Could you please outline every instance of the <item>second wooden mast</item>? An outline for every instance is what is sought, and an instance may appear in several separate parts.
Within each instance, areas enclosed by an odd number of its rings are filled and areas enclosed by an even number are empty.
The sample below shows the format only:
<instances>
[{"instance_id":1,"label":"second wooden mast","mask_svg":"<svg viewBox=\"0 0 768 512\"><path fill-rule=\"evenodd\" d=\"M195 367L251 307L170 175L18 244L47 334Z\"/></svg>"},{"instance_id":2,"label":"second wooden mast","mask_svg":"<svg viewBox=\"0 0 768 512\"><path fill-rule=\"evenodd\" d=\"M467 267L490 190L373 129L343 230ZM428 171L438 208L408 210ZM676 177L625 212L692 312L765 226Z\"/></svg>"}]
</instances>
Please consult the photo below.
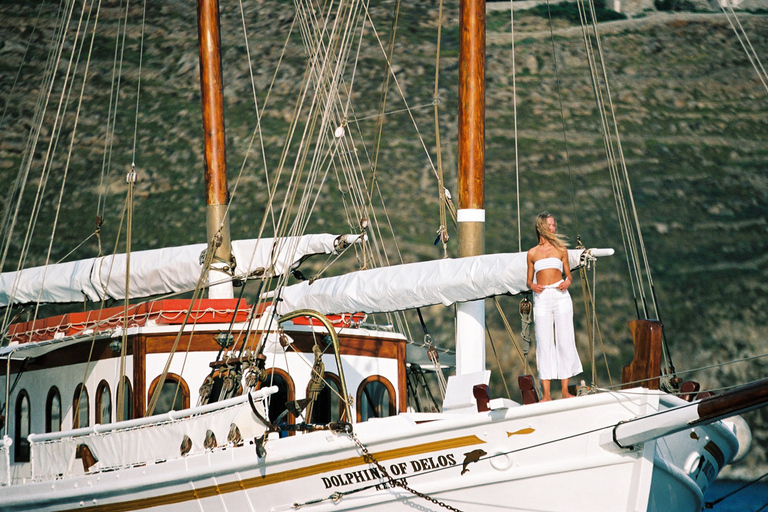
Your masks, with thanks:
<instances>
[{"instance_id":1,"label":"second wooden mast","mask_svg":"<svg viewBox=\"0 0 768 512\"><path fill-rule=\"evenodd\" d=\"M208 279L210 298L233 298L233 288L227 274L221 271L231 266L231 244L229 222L227 212L228 200L225 133L223 106L223 80L222 75L219 6L218 0L197 0L201 93L205 149L206 216L207 238L209 242L216 237L220 237L221 243L217 249Z\"/></svg>"},{"instance_id":2,"label":"second wooden mast","mask_svg":"<svg viewBox=\"0 0 768 512\"><path fill-rule=\"evenodd\" d=\"M460 4L459 25L460 32L458 126L458 138L459 208L457 214L459 237L459 257L479 255L485 253L485 218L484 195L485 155L485 47L486 29L485 0L462 0ZM457 305L456 330L457 374L461 375L485 371L485 309L483 300L473 301Z\"/></svg>"}]
</instances>

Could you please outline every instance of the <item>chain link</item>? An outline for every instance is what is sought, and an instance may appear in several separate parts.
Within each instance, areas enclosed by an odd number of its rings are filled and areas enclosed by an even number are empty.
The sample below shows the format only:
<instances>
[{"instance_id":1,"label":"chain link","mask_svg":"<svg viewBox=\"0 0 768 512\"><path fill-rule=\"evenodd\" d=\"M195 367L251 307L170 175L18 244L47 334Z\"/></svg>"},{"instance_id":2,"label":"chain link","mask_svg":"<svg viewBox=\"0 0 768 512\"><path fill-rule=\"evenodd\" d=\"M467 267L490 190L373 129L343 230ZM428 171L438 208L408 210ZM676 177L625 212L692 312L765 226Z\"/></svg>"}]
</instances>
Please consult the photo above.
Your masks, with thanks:
<instances>
[{"instance_id":1,"label":"chain link","mask_svg":"<svg viewBox=\"0 0 768 512\"><path fill-rule=\"evenodd\" d=\"M448 510L455 512L462 512L462 511L447 504L430 496L415 490L407 485L404 479L394 479L380 463L375 458L368 450L366 446L361 442L354 432L347 432L347 434L354 443L359 447L363 454L363 460L369 464L375 465L378 469L387 479L389 484L393 487L399 487L417 496L433 503Z\"/></svg>"}]
</instances>

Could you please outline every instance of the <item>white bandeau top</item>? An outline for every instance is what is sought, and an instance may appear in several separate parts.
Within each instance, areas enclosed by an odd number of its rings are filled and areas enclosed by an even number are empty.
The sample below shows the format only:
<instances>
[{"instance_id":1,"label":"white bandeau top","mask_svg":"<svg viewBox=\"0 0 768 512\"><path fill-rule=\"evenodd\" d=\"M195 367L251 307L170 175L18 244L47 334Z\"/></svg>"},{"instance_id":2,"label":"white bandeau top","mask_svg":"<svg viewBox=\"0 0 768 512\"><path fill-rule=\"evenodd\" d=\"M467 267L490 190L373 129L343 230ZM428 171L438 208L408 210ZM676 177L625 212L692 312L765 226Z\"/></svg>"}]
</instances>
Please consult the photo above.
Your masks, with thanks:
<instances>
[{"instance_id":1,"label":"white bandeau top","mask_svg":"<svg viewBox=\"0 0 768 512\"><path fill-rule=\"evenodd\" d=\"M553 257L549 257L547 258L543 258L534 262L534 270L536 273L542 270L547 269L557 269L563 272L563 264L561 259Z\"/></svg>"}]
</instances>

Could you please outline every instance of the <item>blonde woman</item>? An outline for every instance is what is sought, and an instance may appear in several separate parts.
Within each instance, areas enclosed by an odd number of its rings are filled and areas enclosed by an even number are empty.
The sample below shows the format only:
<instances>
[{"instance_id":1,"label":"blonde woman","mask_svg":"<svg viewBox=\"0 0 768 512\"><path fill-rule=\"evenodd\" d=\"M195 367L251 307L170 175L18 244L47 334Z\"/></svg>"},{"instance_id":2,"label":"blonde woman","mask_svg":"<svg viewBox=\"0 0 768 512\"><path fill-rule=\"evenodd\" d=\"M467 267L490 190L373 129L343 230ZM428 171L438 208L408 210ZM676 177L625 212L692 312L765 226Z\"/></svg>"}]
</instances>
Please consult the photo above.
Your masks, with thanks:
<instances>
[{"instance_id":1,"label":"blonde woman","mask_svg":"<svg viewBox=\"0 0 768 512\"><path fill-rule=\"evenodd\" d=\"M527 285L534 293L534 318L536 345L537 365L543 392L542 402L552 400L550 389L551 380L558 378L561 382L563 399L572 397L568 390L568 382L569 378L582 372L582 366L575 345L573 322L573 305L568 289L572 281L564 237L556 232L557 226L554 217L546 212L537 216L536 225L538 244L527 252Z\"/></svg>"}]
</instances>

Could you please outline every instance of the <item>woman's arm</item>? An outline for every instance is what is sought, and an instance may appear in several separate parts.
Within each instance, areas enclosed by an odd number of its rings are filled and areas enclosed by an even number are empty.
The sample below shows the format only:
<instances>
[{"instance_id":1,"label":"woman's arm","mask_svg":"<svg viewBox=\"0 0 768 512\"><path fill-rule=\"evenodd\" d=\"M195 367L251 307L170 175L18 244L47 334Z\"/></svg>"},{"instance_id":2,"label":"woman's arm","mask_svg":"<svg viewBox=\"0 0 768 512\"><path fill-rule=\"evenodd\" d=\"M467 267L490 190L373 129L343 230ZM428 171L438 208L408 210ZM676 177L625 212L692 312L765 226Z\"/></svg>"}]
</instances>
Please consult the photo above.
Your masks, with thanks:
<instances>
[{"instance_id":1,"label":"woman's arm","mask_svg":"<svg viewBox=\"0 0 768 512\"><path fill-rule=\"evenodd\" d=\"M527 254L527 278L526 283L529 289L536 293L540 293L544 290L544 286L533 282L534 274L534 263L533 259L532 250L529 250Z\"/></svg>"},{"instance_id":2,"label":"woman's arm","mask_svg":"<svg viewBox=\"0 0 768 512\"><path fill-rule=\"evenodd\" d=\"M563 281L557 286L558 290L563 291L567 290L572 282L572 278L568 256L567 250L564 250L561 256L561 260L563 263L563 273L565 277Z\"/></svg>"}]
</instances>

